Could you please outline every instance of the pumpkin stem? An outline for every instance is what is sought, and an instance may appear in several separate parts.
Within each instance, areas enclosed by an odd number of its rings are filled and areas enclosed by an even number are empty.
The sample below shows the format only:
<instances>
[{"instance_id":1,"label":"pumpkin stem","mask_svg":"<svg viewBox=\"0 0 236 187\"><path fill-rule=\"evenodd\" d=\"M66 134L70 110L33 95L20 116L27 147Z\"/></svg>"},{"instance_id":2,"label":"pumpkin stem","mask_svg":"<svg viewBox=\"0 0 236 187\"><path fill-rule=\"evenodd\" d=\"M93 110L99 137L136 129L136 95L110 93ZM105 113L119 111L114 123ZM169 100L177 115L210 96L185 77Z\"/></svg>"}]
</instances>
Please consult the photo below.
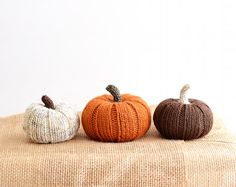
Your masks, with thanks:
<instances>
[{"instance_id":1,"label":"pumpkin stem","mask_svg":"<svg viewBox=\"0 0 236 187\"><path fill-rule=\"evenodd\" d=\"M50 109L55 109L55 107L53 101L46 95L44 95L44 97L43 95L41 99L42 101L45 105L45 107L49 108Z\"/></svg>"},{"instance_id":2,"label":"pumpkin stem","mask_svg":"<svg viewBox=\"0 0 236 187\"><path fill-rule=\"evenodd\" d=\"M190 88L189 84L187 84L183 86L180 92L180 102L185 104L189 104L188 98L186 97L186 93L189 88Z\"/></svg>"},{"instance_id":3,"label":"pumpkin stem","mask_svg":"<svg viewBox=\"0 0 236 187\"><path fill-rule=\"evenodd\" d=\"M121 95L119 89L113 85L108 85L106 88L107 91L111 93L111 94L114 98L114 101L117 102L121 102Z\"/></svg>"}]
</instances>

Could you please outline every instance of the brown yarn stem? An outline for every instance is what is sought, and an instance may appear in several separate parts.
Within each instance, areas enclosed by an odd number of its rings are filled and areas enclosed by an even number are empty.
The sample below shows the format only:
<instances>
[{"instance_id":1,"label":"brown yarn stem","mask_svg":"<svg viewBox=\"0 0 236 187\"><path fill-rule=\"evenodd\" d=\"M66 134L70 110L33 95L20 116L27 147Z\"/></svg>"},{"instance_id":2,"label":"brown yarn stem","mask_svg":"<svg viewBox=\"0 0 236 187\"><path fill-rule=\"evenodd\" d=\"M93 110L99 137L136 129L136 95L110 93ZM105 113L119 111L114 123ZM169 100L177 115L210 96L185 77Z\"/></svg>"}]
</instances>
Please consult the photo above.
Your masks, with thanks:
<instances>
[{"instance_id":1,"label":"brown yarn stem","mask_svg":"<svg viewBox=\"0 0 236 187\"><path fill-rule=\"evenodd\" d=\"M111 94L114 98L114 101L117 102L121 102L122 99L121 96L119 89L113 85L108 85L106 88L107 91L111 93Z\"/></svg>"},{"instance_id":2,"label":"brown yarn stem","mask_svg":"<svg viewBox=\"0 0 236 187\"><path fill-rule=\"evenodd\" d=\"M185 104L189 104L188 98L186 96L187 90L191 89L190 88L190 86L191 85L187 84L183 86L180 92L180 102Z\"/></svg>"},{"instance_id":3,"label":"brown yarn stem","mask_svg":"<svg viewBox=\"0 0 236 187\"><path fill-rule=\"evenodd\" d=\"M53 101L46 95L44 95L44 97L43 95L41 99L42 101L45 105L45 107L49 108L50 109L55 109L55 107Z\"/></svg>"}]
</instances>

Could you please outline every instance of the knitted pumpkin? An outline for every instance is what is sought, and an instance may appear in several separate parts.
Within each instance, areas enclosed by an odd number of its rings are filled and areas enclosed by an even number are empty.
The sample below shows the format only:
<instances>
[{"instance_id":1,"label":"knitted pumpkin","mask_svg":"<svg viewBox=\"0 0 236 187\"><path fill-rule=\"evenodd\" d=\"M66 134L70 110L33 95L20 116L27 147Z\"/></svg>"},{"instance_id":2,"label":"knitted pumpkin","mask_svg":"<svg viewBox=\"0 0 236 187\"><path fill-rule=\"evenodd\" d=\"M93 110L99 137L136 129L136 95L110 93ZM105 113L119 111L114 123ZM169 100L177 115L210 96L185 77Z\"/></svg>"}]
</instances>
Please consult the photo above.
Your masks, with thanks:
<instances>
[{"instance_id":1,"label":"knitted pumpkin","mask_svg":"<svg viewBox=\"0 0 236 187\"><path fill-rule=\"evenodd\" d=\"M87 105L84 110L82 114L82 124L86 134L92 139L100 141L111 142L122 142L129 141L133 140L142 136L146 133L150 126L151 118L150 110L146 102L139 97L128 94L121 95L118 89L114 85L110 85L105 89L111 93L111 95L106 95L99 96L91 100Z\"/></svg>"},{"instance_id":2,"label":"knitted pumpkin","mask_svg":"<svg viewBox=\"0 0 236 187\"><path fill-rule=\"evenodd\" d=\"M33 104L29 106L26 110L25 115L23 126L24 131L25 131L29 138L38 143L53 143L65 141L73 138L76 134L78 130L79 126L79 117L76 111L74 111L71 107L66 105L62 103L63 104L54 105L53 101L47 96L43 96L42 101L45 105L39 104Z\"/></svg>"},{"instance_id":3,"label":"knitted pumpkin","mask_svg":"<svg viewBox=\"0 0 236 187\"><path fill-rule=\"evenodd\" d=\"M189 85L185 85L182 89L180 93L180 99L167 99L161 102L157 107L154 113L153 117L154 123L157 129L163 137L170 139L180 139L187 140L199 138L207 134L211 130L213 123L213 115L211 110L208 105L201 101L196 99L186 99L186 92L189 88Z\"/></svg>"}]
</instances>

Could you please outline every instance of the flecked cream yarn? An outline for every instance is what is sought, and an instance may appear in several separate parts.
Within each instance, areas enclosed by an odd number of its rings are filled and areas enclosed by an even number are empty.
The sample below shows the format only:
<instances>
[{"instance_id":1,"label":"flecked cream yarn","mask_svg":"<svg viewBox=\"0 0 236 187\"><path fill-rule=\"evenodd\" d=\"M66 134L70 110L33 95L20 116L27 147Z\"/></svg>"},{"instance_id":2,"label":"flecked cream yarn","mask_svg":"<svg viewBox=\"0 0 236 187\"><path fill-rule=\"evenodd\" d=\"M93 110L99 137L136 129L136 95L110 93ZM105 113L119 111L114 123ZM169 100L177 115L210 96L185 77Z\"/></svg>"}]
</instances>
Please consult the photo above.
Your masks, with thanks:
<instances>
[{"instance_id":1,"label":"flecked cream yarn","mask_svg":"<svg viewBox=\"0 0 236 187\"><path fill-rule=\"evenodd\" d=\"M35 142L40 143L54 143L61 142L72 139L77 133L80 123L79 117L77 112L71 107L63 103L56 105L54 105L53 101L47 96L42 96L42 100L45 105L37 103L31 105L26 109L23 127L24 130L30 139Z\"/></svg>"}]
</instances>

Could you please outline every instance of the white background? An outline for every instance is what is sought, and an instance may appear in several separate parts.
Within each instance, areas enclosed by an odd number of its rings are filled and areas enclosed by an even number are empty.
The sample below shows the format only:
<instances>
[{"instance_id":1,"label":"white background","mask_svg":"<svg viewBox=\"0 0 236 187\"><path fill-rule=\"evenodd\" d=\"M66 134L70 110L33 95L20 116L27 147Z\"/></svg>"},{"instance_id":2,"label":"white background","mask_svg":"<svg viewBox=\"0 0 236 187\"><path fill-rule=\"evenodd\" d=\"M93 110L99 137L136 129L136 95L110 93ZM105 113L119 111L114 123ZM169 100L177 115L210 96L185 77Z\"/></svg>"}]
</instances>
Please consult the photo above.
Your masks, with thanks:
<instances>
[{"instance_id":1,"label":"white background","mask_svg":"<svg viewBox=\"0 0 236 187\"><path fill-rule=\"evenodd\" d=\"M0 116L10 115L23 112L28 105L33 102L40 102L40 98L43 94L47 94L58 101L63 100L77 105L78 109L82 110L87 102L95 96L106 93L105 89L106 85L111 83L117 85L123 93L130 93L141 96L150 104L157 104L164 99L171 97L178 97L181 86L188 82L191 86L190 97L200 99L204 101L236 131L235 116L236 112L234 104L236 95L235 89L236 37L236 0L230 0L144 0L85 0L81 1L75 0L37 0L0 0Z\"/></svg>"}]
</instances>

